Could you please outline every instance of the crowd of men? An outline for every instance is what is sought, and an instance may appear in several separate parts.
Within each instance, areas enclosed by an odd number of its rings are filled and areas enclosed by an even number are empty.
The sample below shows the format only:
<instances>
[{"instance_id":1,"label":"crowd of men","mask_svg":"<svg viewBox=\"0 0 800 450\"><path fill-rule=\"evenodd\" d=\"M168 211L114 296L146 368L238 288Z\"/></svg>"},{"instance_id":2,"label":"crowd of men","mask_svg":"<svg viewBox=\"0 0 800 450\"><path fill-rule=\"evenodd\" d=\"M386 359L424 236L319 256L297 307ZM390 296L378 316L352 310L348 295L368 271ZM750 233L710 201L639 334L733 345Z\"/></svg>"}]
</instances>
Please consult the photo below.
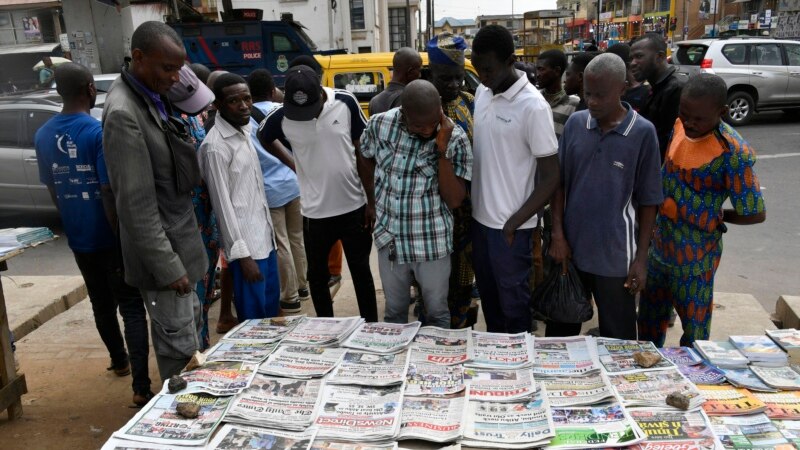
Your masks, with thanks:
<instances>
[{"instance_id":1,"label":"crowd of men","mask_svg":"<svg viewBox=\"0 0 800 450\"><path fill-rule=\"evenodd\" d=\"M98 331L109 351L113 373L133 376L134 403L141 406L151 399L147 316L161 379L179 373L196 351L209 347L207 310L213 296L216 266L224 264L222 324L300 311L300 301L311 296L316 316L333 317L330 256L340 242L352 276L360 314L368 321L407 322L415 283L423 301L419 319L431 326L462 328L473 326L471 289L475 280L488 332L515 333L532 330L531 293L546 268L575 264L587 294L599 310L599 336L651 340L662 346L674 308L683 326L682 346L709 337L714 273L720 261L725 223L750 224L765 220L764 204L754 169L755 153L736 131L722 121L726 111L726 83L712 74L682 80L666 60L666 44L651 33L601 54L579 53L569 62L562 51L542 52L535 66L537 88L516 65L511 32L496 24L482 28L473 41L471 60L482 82L474 96L464 90L466 42L456 35L440 34L427 43L430 77L420 80L422 59L412 48L395 52L392 82L370 102L368 121L351 92L321 86L320 69L311 57L291 62L283 91L276 88L269 72L262 69L244 77L185 63L186 53L176 32L161 22L145 22L132 33L130 61L107 95L102 124L88 116L97 95L89 70L73 62L59 66L54 73L64 110L40 129L35 137L41 175L60 211L71 249L86 281ZM384 317L380 318L369 258L374 244L377 249L379 273L385 299ZM546 336L578 335L583 324L546 321ZM117 306L124 320L124 342L116 318ZM543 233L548 243L546 264L542 248ZM734 208L721 209L727 198Z\"/></svg>"}]
</instances>

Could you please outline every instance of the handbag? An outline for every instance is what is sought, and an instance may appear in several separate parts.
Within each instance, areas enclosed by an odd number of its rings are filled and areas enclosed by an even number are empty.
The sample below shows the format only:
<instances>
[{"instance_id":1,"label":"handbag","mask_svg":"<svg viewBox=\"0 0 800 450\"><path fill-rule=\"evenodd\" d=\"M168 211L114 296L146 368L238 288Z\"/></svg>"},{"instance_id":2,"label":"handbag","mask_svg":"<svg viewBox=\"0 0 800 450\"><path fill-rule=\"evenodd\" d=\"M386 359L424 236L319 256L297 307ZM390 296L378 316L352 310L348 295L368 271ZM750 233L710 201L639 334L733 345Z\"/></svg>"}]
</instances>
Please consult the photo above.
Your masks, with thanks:
<instances>
[{"instance_id":1,"label":"handbag","mask_svg":"<svg viewBox=\"0 0 800 450\"><path fill-rule=\"evenodd\" d=\"M176 172L177 190L183 193L190 193L193 189L201 184L202 179L195 145L192 143L185 125L181 120L173 116L169 116L166 122L165 132L172 154Z\"/></svg>"},{"instance_id":2,"label":"handbag","mask_svg":"<svg viewBox=\"0 0 800 450\"><path fill-rule=\"evenodd\" d=\"M562 266L562 270L551 270L547 278L532 292L531 307L550 321L562 323L580 323L590 320L593 316L593 308L587 296L576 269L570 261L566 261Z\"/></svg>"}]
</instances>

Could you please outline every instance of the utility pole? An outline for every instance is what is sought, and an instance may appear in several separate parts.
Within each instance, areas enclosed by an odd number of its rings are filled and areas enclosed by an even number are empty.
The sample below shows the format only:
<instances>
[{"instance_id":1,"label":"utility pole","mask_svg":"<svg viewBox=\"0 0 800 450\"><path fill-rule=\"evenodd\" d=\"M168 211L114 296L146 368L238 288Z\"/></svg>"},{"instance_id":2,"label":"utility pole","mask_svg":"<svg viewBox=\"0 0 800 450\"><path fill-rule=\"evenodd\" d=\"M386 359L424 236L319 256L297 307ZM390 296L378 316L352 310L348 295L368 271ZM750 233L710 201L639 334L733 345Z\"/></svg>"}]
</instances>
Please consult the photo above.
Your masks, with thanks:
<instances>
[{"instance_id":1,"label":"utility pole","mask_svg":"<svg viewBox=\"0 0 800 450\"><path fill-rule=\"evenodd\" d=\"M411 48L411 32L412 28L411 27L410 4L410 0L406 0L406 12L405 16L406 22L406 46Z\"/></svg>"},{"instance_id":2,"label":"utility pole","mask_svg":"<svg viewBox=\"0 0 800 450\"><path fill-rule=\"evenodd\" d=\"M682 37L683 35L683 40L687 40L688 26L688 17L686 9L687 0L683 0L683 16L684 20L683 29Z\"/></svg>"},{"instance_id":3,"label":"utility pole","mask_svg":"<svg viewBox=\"0 0 800 450\"><path fill-rule=\"evenodd\" d=\"M717 37L717 33L716 29L717 25L717 16L719 5L720 7L718 0L710 0L714 2L714 12L712 30L712 37Z\"/></svg>"}]
</instances>

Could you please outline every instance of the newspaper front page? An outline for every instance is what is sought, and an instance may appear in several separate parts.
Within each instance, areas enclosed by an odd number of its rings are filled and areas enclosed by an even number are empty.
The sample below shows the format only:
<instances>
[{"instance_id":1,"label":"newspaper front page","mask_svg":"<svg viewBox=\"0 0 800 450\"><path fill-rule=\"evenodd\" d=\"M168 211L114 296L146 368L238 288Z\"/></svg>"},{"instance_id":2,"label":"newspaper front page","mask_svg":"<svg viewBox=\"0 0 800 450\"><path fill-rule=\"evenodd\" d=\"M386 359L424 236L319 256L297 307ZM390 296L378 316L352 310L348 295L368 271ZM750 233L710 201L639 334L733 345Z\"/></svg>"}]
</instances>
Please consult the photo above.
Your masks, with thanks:
<instances>
[{"instance_id":1,"label":"newspaper front page","mask_svg":"<svg viewBox=\"0 0 800 450\"><path fill-rule=\"evenodd\" d=\"M453 441L462 438L466 399L464 391L451 396L439 397L405 397L403 401L399 439L418 439L441 443Z\"/></svg>"},{"instance_id":2,"label":"newspaper front page","mask_svg":"<svg viewBox=\"0 0 800 450\"><path fill-rule=\"evenodd\" d=\"M401 419L404 385L385 387L373 387L338 385L326 385L323 390L321 406L314 424L319 428L318 436L321 438L364 442L393 440L399 432Z\"/></svg>"},{"instance_id":3,"label":"newspaper front page","mask_svg":"<svg viewBox=\"0 0 800 450\"><path fill-rule=\"evenodd\" d=\"M530 397L534 394L536 389L533 376L530 369L513 369L509 370L495 369L464 368L464 381L469 391L470 399L478 401L493 401L497 402L512 401Z\"/></svg>"},{"instance_id":4,"label":"newspaper front page","mask_svg":"<svg viewBox=\"0 0 800 450\"><path fill-rule=\"evenodd\" d=\"M459 365L449 365L449 366L420 362L409 362L408 369L406 375L406 385L405 396L417 396L448 395L465 390L463 370L463 366Z\"/></svg>"},{"instance_id":5,"label":"newspaper front page","mask_svg":"<svg viewBox=\"0 0 800 450\"><path fill-rule=\"evenodd\" d=\"M116 438L176 446L205 445L221 421L231 397L217 397L201 393L176 395L168 394L159 394L152 400L124 426L112 435ZM179 415L176 411L177 404L183 402L192 402L201 405L199 416L194 419L187 419Z\"/></svg>"},{"instance_id":6,"label":"newspaper front page","mask_svg":"<svg viewBox=\"0 0 800 450\"><path fill-rule=\"evenodd\" d=\"M258 368L258 372L271 375L296 378L303 378L322 377L331 371L339 363L347 349L313 346L281 345Z\"/></svg>"},{"instance_id":7,"label":"newspaper front page","mask_svg":"<svg viewBox=\"0 0 800 450\"><path fill-rule=\"evenodd\" d=\"M651 450L693 449L700 450L723 450L722 445L714 434L709 419L702 410L694 411L666 411L662 409L638 408L631 408L627 411L647 436L647 441L643 445L644 449Z\"/></svg>"},{"instance_id":8,"label":"newspaper front page","mask_svg":"<svg viewBox=\"0 0 800 450\"><path fill-rule=\"evenodd\" d=\"M560 407L590 405L596 404L616 398L613 389L606 375L602 373L593 373L580 377L545 377L539 378L539 381L545 385L547 389L548 397L551 407Z\"/></svg>"},{"instance_id":9,"label":"newspaper front page","mask_svg":"<svg viewBox=\"0 0 800 450\"><path fill-rule=\"evenodd\" d=\"M533 337L534 358L533 371L535 375L554 376L580 376L585 374L599 372L600 366L596 350L596 345L593 338L589 336L576 336L572 337L542 338Z\"/></svg>"},{"instance_id":10,"label":"newspaper front page","mask_svg":"<svg viewBox=\"0 0 800 450\"><path fill-rule=\"evenodd\" d=\"M235 396L232 401L225 416L225 421L299 431L309 427L313 422L320 398L322 383L320 379L303 380L287 378L281 378L257 374L252 381L250 387Z\"/></svg>"},{"instance_id":11,"label":"newspaper front page","mask_svg":"<svg viewBox=\"0 0 800 450\"><path fill-rule=\"evenodd\" d=\"M714 432L721 442L726 450L744 449L785 450L791 450L795 448L772 421L765 414L754 414L739 416L709 416L710 421Z\"/></svg>"},{"instance_id":12,"label":"newspaper front page","mask_svg":"<svg viewBox=\"0 0 800 450\"><path fill-rule=\"evenodd\" d=\"M409 362L408 352L383 355L352 350L348 350L341 361L326 380L327 383L372 386L386 386L403 383Z\"/></svg>"},{"instance_id":13,"label":"newspaper front page","mask_svg":"<svg viewBox=\"0 0 800 450\"><path fill-rule=\"evenodd\" d=\"M202 392L218 396L226 396L235 395L247 387L255 374L258 364L228 361L218 361L216 362L208 362L198 368L185 372L180 375L187 383L187 387L178 393L193 393ZM168 393L167 382L165 382L161 393Z\"/></svg>"},{"instance_id":14,"label":"newspaper front page","mask_svg":"<svg viewBox=\"0 0 800 450\"><path fill-rule=\"evenodd\" d=\"M446 365L459 364L467 362L469 358L468 354L469 350L472 346L472 337L470 329L445 329L437 327L427 326L419 329L415 338L411 346L412 350L411 358L415 361L421 361Z\"/></svg>"},{"instance_id":15,"label":"newspaper front page","mask_svg":"<svg viewBox=\"0 0 800 450\"><path fill-rule=\"evenodd\" d=\"M252 319L244 321L232 329L224 336L222 340L227 341L265 342L276 342L280 340L305 318L305 315L279 317L260 319Z\"/></svg>"},{"instance_id":16,"label":"newspaper front page","mask_svg":"<svg viewBox=\"0 0 800 450\"><path fill-rule=\"evenodd\" d=\"M310 449L316 433L316 429L312 428L308 430L297 432L282 431L235 424L225 424L214 438L209 447L212 450L306 450Z\"/></svg>"},{"instance_id":17,"label":"newspaper front page","mask_svg":"<svg viewBox=\"0 0 800 450\"><path fill-rule=\"evenodd\" d=\"M412 341L420 327L421 323L417 321L407 324L400 324L380 322L374 323L364 323L353 332L342 344L343 347L383 354L390 353L395 353L406 349Z\"/></svg>"},{"instance_id":18,"label":"newspaper front page","mask_svg":"<svg viewBox=\"0 0 800 450\"><path fill-rule=\"evenodd\" d=\"M299 323L287 334L282 342L284 344L296 344L314 346L327 346L338 345L352 333L365 320L360 317L355 316L340 318L327 317L321 318L317 317L311 318L307 317Z\"/></svg>"},{"instance_id":19,"label":"newspaper front page","mask_svg":"<svg viewBox=\"0 0 800 450\"><path fill-rule=\"evenodd\" d=\"M556 434L549 444L547 448L560 449L577 449L617 447L632 445L644 441L646 436L620 403L613 402L600 405L590 406L578 406L555 408L552 411Z\"/></svg>"},{"instance_id":20,"label":"newspaper front page","mask_svg":"<svg viewBox=\"0 0 800 450\"><path fill-rule=\"evenodd\" d=\"M469 357L470 361L466 365L473 367L498 368L521 368L530 366L532 362L533 348L533 338L527 333L509 334L480 332L472 331L472 338L473 343Z\"/></svg>"},{"instance_id":21,"label":"newspaper front page","mask_svg":"<svg viewBox=\"0 0 800 450\"><path fill-rule=\"evenodd\" d=\"M310 450L398 450L398 442L380 443L371 443L367 444L363 443L351 443L325 439L321 439L317 438L313 443Z\"/></svg>"},{"instance_id":22,"label":"newspaper front page","mask_svg":"<svg viewBox=\"0 0 800 450\"><path fill-rule=\"evenodd\" d=\"M705 399L697 387L683 376L676 368L654 371L642 371L631 373L609 375L609 379L617 394L625 406L644 406L661 407L673 410L673 407L666 404L666 399L669 394L677 391L682 393L690 399L690 410L700 407Z\"/></svg>"},{"instance_id":23,"label":"newspaper front page","mask_svg":"<svg viewBox=\"0 0 800 450\"><path fill-rule=\"evenodd\" d=\"M597 338L597 350L600 361L608 374L623 373L639 371L644 369L638 365L633 358L634 352L647 352L658 353L656 346L651 342ZM667 358L662 358L656 365L645 370L654 370L677 367Z\"/></svg>"},{"instance_id":24,"label":"newspaper front page","mask_svg":"<svg viewBox=\"0 0 800 450\"><path fill-rule=\"evenodd\" d=\"M257 342L258 341L248 342L226 341L222 340L206 352L206 362L223 361L235 361L253 363L259 364L272 353L277 346L277 343Z\"/></svg>"}]
</instances>

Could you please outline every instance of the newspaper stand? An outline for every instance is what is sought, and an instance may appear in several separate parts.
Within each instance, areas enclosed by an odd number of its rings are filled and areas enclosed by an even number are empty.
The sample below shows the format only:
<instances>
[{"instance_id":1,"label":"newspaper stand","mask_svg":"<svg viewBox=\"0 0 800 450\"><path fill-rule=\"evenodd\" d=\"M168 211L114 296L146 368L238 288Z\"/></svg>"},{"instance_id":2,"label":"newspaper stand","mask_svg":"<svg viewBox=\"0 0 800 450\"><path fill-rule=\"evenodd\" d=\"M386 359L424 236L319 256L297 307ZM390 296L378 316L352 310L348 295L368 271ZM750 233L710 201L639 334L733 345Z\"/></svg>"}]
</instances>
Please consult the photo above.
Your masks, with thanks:
<instances>
[{"instance_id":1,"label":"newspaper stand","mask_svg":"<svg viewBox=\"0 0 800 450\"><path fill-rule=\"evenodd\" d=\"M3 293L2 281L0 278L0 411L8 410L9 421L21 417L22 413L21 396L27 393L27 387L24 374L17 374L11 347L10 330L4 294ZM21 249L0 256L0 272L7 270L7 260L22 253Z\"/></svg>"}]
</instances>

